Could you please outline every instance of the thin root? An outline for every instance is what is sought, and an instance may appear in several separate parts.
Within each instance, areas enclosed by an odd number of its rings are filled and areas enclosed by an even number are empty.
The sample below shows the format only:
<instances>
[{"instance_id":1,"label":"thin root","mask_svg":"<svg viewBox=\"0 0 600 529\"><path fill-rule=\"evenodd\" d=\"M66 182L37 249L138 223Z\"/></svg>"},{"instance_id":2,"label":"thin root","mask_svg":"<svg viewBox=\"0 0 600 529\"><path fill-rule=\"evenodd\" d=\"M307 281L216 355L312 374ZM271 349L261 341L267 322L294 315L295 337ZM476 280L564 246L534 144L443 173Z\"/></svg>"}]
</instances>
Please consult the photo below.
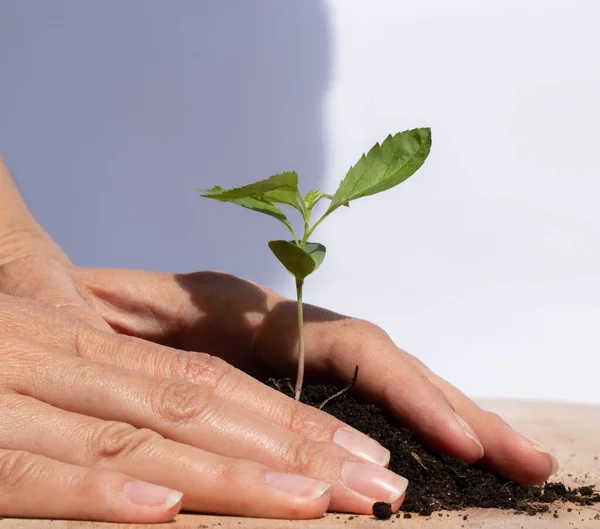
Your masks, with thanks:
<instances>
[{"instance_id":1,"label":"thin root","mask_svg":"<svg viewBox=\"0 0 600 529\"><path fill-rule=\"evenodd\" d=\"M423 463L419 455L417 454L413 451L412 453L411 451L411 456L426 470L428 470L426 466Z\"/></svg>"},{"instance_id":2,"label":"thin root","mask_svg":"<svg viewBox=\"0 0 600 529\"><path fill-rule=\"evenodd\" d=\"M326 405L334 399L339 397L351 389L355 384L357 380L358 372L359 368L357 364L354 373L353 378L350 384L341 390L330 396L318 407L319 410L323 409L325 405Z\"/></svg>"}]
</instances>

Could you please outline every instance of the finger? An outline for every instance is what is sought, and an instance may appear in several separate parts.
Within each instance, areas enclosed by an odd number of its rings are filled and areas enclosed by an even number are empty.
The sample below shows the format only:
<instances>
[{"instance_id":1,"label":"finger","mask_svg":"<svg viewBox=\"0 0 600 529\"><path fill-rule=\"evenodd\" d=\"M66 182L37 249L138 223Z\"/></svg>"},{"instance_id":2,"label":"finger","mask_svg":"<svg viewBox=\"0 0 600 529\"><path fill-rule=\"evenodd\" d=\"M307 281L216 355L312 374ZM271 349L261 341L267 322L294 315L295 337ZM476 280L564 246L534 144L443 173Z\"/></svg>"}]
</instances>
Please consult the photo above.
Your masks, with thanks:
<instances>
[{"instance_id":1,"label":"finger","mask_svg":"<svg viewBox=\"0 0 600 529\"><path fill-rule=\"evenodd\" d=\"M206 393L212 397L223 398L228 404L221 409L223 414L230 413L245 416L249 413L266 421L284 428L290 432L315 441L333 442L356 456L380 466L388 466L391 452L374 440L319 409L300 403L269 387L216 357L206 354L181 351L134 339L124 340L120 337L95 336L88 344L97 343L100 339L104 345L94 347L84 346L79 349L83 357L166 380L178 380L193 384L197 389L192 390ZM109 353L119 348L122 354L116 355Z\"/></svg>"},{"instance_id":2,"label":"finger","mask_svg":"<svg viewBox=\"0 0 600 529\"><path fill-rule=\"evenodd\" d=\"M485 448L485 456L483 462L496 471L513 480L529 484L541 484L558 471L559 463L555 456L539 442L515 431L499 416L483 409L452 385L434 373L418 359L408 355L411 360L431 382L441 389L455 408L471 426L478 436Z\"/></svg>"},{"instance_id":3,"label":"finger","mask_svg":"<svg viewBox=\"0 0 600 529\"><path fill-rule=\"evenodd\" d=\"M406 489L406 480L385 469L354 457L345 450L331 442L315 442L255 415L239 409L229 402L196 385L180 381L161 380L134 372L125 373L117 368L82 360L67 354L50 356L47 351L34 351L27 354L29 368L25 374L21 368L18 378L15 368L11 368L13 355L5 353L8 376L4 385L19 393L32 396L59 408L150 429L174 440L217 454L256 461L283 471L301 474L332 484L331 495L331 508L348 512L369 513L375 501L398 502Z\"/></svg>"},{"instance_id":4,"label":"finger","mask_svg":"<svg viewBox=\"0 0 600 529\"><path fill-rule=\"evenodd\" d=\"M187 510L208 513L271 518L304 519L319 517L325 512L329 503L328 484L302 476L279 472L257 463L219 456L193 447L168 440L149 430L139 429L124 423L104 421L64 411L26 396L4 395L1 400L9 406L3 416L5 426L0 434L1 446L11 448L17 446L73 465L122 472L134 478L184 492L183 507ZM133 491L143 497L143 491Z\"/></svg>"},{"instance_id":5,"label":"finger","mask_svg":"<svg viewBox=\"0 0 600 529\"><path fill-rule=\"evenodd\" d=\"M328 372L341 380L351 380L356 366L360 367L356 386L358 390L383 409L389 410L406 425L421 435L425 442L468 463L472 463L484 456L483 446L471 428L453 408L443 392L429 381L408 359L401 354L386 333L372 324L361 320L347 319L332 321L327 325L328 333L323 333L323 325L316 322L317 318L306 326L307 368L322 375Z\"/></svg>"},{"instance_id":6,"label":"finger","mask_svg":"<svg viewBox=\"0 0 600 529\"><path fill-rule=\"evenodd\" d=\"M23 451L0 449L0 516L13 517L92 520L97 521L129 523L153 523L168 522L174 518L181 506L181 493L173 490L133 479L119 472L101 469L82 468Z\"/></svg>"}]
</instances>

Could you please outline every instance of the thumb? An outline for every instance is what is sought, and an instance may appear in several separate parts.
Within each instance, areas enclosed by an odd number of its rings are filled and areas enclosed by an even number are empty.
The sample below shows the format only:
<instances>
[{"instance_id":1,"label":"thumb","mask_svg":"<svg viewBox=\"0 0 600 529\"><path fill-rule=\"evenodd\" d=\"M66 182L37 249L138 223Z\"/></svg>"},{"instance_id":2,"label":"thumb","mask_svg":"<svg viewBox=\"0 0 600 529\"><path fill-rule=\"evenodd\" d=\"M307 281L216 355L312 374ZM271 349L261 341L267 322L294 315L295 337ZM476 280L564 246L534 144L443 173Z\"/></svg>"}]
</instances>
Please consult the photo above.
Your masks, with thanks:
<instances>
[{"instance_id":1,"label":"thumb","mask_svg":"<svg viewBox=\"0 0 600 529\"><path fill-rule=\"evenodd\" d=\"M14 181L0 155L0 293L39 301L61 309L103 330L110 330L109 326L96 314L90 308L81 296L71 274L72 266L68 258L59 247L44 231L36 221L24 202Z\"/></svg>"},{"instance_id":2,"label":"thumb","mask_svg":"<svg viewBox=\"0 0 600 529\"><path fill-rule=\"evenodd\" d=\"M130 335L186 350L209 351L227 360L241 356L241 349L251 347L254 338L265 317L282 298L271 290L227 274L208 271L186 274L169 274L133 270L77 268L75 274L77 281L90 296L89 303L114 329L123 334Z\"/></svg>"},{"instance_id":3,"label":"thumb","mask_svg":"<svg viewBox=\"0 0 600 529\"><path fill-rule=\"evenodd\" d=\"M33 254L19 257L0 265L0 292L7 295L36 301L56 308L103 331L113 332L111 328L91 306L84 299L72 274L72 266L51 257Z\"/></svg>"}]
</instances>

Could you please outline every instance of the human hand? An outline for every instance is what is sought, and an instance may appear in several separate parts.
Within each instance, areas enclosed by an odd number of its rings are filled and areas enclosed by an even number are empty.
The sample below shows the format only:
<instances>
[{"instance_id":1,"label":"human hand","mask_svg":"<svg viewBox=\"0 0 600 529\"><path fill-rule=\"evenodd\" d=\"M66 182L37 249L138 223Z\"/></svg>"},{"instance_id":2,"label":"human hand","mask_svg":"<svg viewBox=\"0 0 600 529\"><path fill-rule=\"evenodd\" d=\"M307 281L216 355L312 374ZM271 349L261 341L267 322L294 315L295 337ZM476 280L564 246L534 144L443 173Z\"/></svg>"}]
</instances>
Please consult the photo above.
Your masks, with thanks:
<instances>
[{"instance_id":1,"label":"human hand","mask_svg":"<svg viewBox=\"0 0 600 529\"><path fill-rule=\"evenodd\" d=\"M124 311L119 319L122 329L107 319L100 305L107 303L112 313L120 301L98 295L82 280L94 278L94 272L77 269L30 217L0 163L0 199L8 200L0 218L0 420L0 516L76 518L125 522L160 522L172 519L182 505L187 510L253 516L308 519L322 515L327 508L368 514L374 500L390 501L398 508L403 498L407 482L384 468L390 454L375 442L321 411L294 402L213 356L174 349L116 333L136 321L135 311Z\"/></svg>"}]
</instances>

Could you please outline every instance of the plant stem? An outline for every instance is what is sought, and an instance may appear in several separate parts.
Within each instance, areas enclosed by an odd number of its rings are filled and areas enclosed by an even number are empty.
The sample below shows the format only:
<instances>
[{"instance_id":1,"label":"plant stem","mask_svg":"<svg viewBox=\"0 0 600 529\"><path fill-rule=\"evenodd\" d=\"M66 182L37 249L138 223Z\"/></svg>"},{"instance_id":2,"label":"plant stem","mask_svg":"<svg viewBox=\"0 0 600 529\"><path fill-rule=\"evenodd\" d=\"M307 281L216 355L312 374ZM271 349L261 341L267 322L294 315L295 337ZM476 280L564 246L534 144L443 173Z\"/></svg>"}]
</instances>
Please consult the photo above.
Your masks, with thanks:
<instances>
[{"instance_id":1,"label":"plant stem","mask_svg":"<svg viewBox=\"0 0 600 529\"><path fill-rule=\"evenodd\" d=\"M299 350L295 393L295 399L299 401L303 384L304 374L305 352L304 338L303 317L302 290L304 280L296 279L297 305L298 331L299 338L298 345Z\"/></svg>"},{"instance_id":2,"label":"plant stem","mask_svg":"<svg viewBox=\"0 0 600 529\"><path fill-rule=\"evenodd\" d=\"M305 247L309 234L311 211L306 209L305 205L303 203L303 213L302 213L304 225L304 232L299 246L303 248Z\"/></svg>"},{"instance_id":3,"label":"plant stem","mask_svg":"<svg viewBox=\"0 0 600 529\"><path fill-rule=\"evenodd\" d=\"M338 208L331 209L330 207L322 216L322 217L317 220L314 225L307 230L305 227L305 232L304 239L307 240L310 236L325 218L330 214Z\"/></svg>"},{"instance_id":4,"label":"plant stem","mask_svg":"<svg viewBox=\"0 0 600 529\"><path fill-rule=\"evenodd\" d=\"M308 239L309 233L309 223L310 219L305 218L304 221L304 234L300 244L300 247L304 248L306 245Z\"/></svg>"}]
</instances>

